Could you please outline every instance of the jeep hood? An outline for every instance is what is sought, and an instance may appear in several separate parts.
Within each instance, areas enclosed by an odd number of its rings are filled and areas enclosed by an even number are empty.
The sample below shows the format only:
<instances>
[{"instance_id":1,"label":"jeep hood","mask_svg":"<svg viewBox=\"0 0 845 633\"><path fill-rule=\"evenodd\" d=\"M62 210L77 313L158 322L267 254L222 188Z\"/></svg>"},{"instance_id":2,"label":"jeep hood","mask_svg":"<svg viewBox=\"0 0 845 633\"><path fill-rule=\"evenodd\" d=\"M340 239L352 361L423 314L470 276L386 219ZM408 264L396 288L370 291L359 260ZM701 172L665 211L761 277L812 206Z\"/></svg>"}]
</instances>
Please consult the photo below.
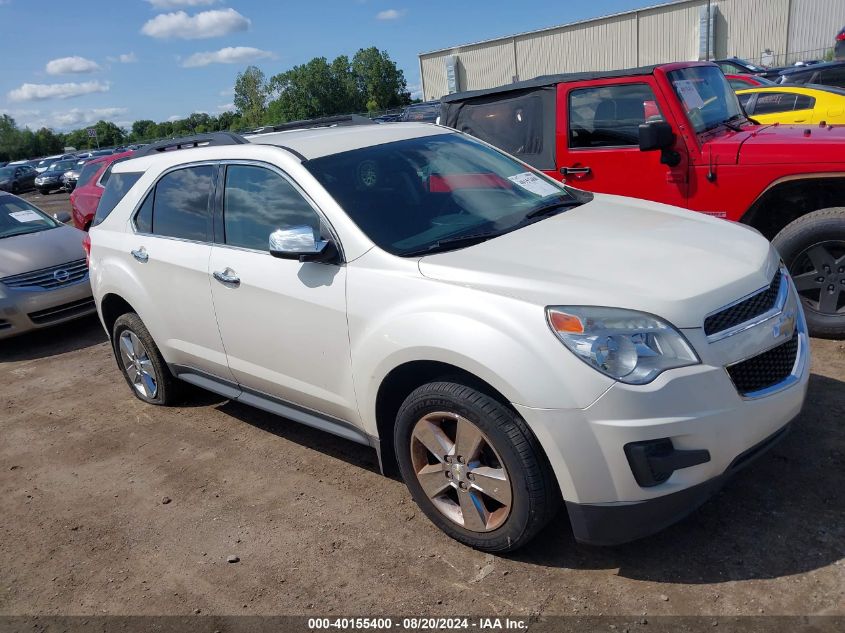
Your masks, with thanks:
<instances>
[{"instance_id":1,"label":"jeep hood","mask_svg":"<svg viewBox=\"0 0 845 633\"><path fill-rule=\"evenodd\" d=\"M744 136L740 146L738 161L739 165L772 164L794 164L842 163L845 170L845 126L791 125L771 125L744 129L744 133L749 129L754 130Z\"/></svg>"},{"instance_id":2,"label":"jeep hood","mask_svg":"<svg viewBox=\"0 0 845 633\"><path fill-rule=\"evenodd\" d=\"M500 294L540 305L568 304L622 307L655 314L682 328L701 327L707 314L769 284L780 259L767 240L753 230L723 220L661 204L617 196L597 194L591 202L482 243L459 250L422 257L419 262L420 273L429 278Z\"/></svg>"}]
</instances>

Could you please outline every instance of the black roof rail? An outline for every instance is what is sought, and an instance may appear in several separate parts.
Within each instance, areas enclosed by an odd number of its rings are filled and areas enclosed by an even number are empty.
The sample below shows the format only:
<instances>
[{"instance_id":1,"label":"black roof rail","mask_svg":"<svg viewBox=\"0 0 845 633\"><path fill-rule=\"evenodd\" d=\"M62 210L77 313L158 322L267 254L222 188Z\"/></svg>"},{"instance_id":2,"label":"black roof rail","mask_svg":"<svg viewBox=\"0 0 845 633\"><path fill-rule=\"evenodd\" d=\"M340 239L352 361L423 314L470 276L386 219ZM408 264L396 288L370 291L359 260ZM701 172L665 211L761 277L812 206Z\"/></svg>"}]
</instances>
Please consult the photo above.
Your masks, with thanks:
<instances>
[{"instance_id":1,"label":"black roof rail","mask_svg":"<svg viewBox=\"0 0 845 633\"><path fill-rule=\"evenodd\" d=\"M368 118L363 116L353 114L351 115L340 115L288 122L280 124L264 126L254 130L251 133L255 134L322 127L339 127L359 125L378 125Z\"/></svg>"},{"instance_id":2,"label":"black roof rail","mask_svg":"<svg viewBox=\"0 0 845 633\"><path fill-rule=\"evenodd\" d=\"M152 143L135 151L133 158L143 157L169 151L207 146L216 146L244 144L249 142L240 135L230 132L211 132L213 133L200 134L164 140Z\"/></svg>"}]
</instances>

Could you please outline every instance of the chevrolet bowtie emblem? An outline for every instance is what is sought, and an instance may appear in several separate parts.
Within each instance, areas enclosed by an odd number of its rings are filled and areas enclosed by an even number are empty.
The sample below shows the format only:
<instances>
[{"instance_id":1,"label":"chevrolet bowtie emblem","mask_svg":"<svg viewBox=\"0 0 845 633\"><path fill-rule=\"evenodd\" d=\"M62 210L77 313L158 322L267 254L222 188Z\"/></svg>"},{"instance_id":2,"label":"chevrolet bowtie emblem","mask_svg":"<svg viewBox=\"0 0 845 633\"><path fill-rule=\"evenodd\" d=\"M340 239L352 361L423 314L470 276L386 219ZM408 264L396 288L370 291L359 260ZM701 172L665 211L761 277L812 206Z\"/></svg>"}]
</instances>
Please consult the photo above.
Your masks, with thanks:
<instances>
[{"instance_id":1,"label":"chevrolet bowtie emblem","mask_svg":"<svg viewBox=\"0 0 845 633\"><path fill-rule=\"evenodd\" d=\"M784 338L791 339L796 327L796 315L794 311L790 311L781 314L773 328L773 334L774 338Z\"/></svg>"}]
</instances>

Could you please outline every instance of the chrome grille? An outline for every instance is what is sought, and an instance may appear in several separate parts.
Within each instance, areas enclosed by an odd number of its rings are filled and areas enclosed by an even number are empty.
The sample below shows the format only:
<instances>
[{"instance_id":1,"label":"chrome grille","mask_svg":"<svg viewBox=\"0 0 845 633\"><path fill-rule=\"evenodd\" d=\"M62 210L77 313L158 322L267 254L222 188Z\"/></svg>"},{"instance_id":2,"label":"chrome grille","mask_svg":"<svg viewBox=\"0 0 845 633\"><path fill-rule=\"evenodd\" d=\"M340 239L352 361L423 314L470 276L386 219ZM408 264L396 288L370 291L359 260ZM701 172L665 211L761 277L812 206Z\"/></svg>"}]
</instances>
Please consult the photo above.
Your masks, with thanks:
<instances>
[{"instance_id":1,"label":"chrome grille","mask_svg":"<svg viewBox=\"0 0 845 633\"><path fill-rule=\"evenodd\" d=\"M85 258L59 265L7 277L0 279L0 283L9 288L26 289L40 289L49 290L69 285L86 279L88 275L88 269Z\"/></svg>"},{"instance_id":2,"label":"chrome grille","mask_svg":"<svg viewBox=\"0 0 845 633\"><path fill-rule=\"evenodd\" d=\"M783 276L781 271L777 271L769 286L748 298L720 311L706 317L704 321L704 331L707 336L712 336L746 322L771 310L775 305L778 297Z\"/></svg>"}]
</instances>

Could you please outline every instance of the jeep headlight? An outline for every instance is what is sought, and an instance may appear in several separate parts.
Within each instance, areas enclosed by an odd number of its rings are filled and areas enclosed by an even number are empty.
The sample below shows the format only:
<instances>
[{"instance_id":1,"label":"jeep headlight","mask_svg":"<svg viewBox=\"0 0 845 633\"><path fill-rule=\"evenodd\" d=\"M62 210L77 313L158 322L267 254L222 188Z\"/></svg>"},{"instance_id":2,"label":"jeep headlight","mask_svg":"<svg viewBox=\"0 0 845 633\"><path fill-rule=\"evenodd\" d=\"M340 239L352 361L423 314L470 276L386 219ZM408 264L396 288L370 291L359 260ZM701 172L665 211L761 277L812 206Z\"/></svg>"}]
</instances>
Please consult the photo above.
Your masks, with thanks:
<instances>
[{"instance_id":1,"label":"jeep headlight","mask_svg":"<svg viewBox=\"0 0 845 633\"><path fill-rule=\"evenodd\" d=\"M653 315L619 308L570 306L551 306L546 309L548 323L556 336L580 359L605 375L628 384L646 384L668 369L698 364L700 360L691 346L680 332L669 323Z\"/></svg>"}]
</instances>

